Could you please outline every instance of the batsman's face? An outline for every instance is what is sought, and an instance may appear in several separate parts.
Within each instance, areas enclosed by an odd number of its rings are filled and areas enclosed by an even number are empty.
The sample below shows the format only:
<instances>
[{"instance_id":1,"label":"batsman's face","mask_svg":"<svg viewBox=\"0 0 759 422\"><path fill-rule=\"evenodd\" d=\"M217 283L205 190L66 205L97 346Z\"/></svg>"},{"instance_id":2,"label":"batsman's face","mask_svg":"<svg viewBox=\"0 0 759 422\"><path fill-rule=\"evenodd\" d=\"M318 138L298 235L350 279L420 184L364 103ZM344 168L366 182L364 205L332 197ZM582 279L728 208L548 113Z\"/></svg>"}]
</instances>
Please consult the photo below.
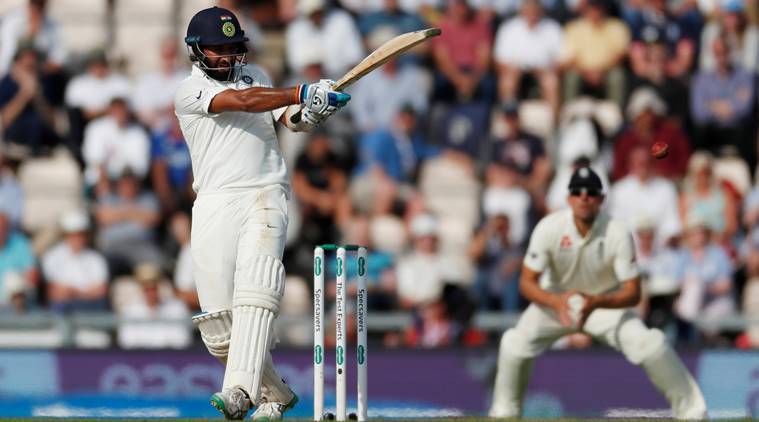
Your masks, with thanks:
<instances>
[{"instance_id":1,"label":"batsman's face","mask_svg":"<svg viewBox=\"0 0 759 422\"><path fill-rule=\"evenodd\" d=\"M568 201L575 217L583 221L590 223L595 219L599 212L604 199L603 193L594 189L582 188L580 189L572 189L569 194Z\"/></svg>"},{"instance_id":2,"label":"batsman's face","mask_svg":"<svg viewBox=\"0 0 759 422\"><path fill-rule=\"evenodd\" d=\"M226 44L224 45L208 47L203 47L203 51L206 56L207 63L210 68L218 68L219 71L229 71L231 68L235 59L235 55L238 51L238 47L233 44Z\"/></svg>"}]
</instances>

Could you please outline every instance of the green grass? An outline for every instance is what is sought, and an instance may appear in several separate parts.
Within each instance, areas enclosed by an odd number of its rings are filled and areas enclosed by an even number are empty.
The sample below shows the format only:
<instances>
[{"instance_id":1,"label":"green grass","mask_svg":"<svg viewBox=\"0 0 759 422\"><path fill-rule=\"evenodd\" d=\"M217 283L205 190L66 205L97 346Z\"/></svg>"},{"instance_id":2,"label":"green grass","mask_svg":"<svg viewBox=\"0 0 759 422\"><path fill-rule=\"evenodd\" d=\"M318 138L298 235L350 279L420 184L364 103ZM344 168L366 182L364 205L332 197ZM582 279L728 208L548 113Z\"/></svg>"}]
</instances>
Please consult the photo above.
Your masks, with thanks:
<instances>
[{"instance_id":1,"label":"green grass","mask_svg":"<svg viewBox=\"0 0 759 422\"><path fill-rule=\"evenodd\" d=\"M674 419L632 419L614 418L604 419L600 418L588 419L566 418L553 418L542 420L554 422L580 422L601 421L606 422L610 421L619 422L647 422L674 421ZM114 420L114 418L0 418L0 422L21 422L58 420L68 422L95 422ZM459 417L457 418L439 418L417 419L380 419L380 420L403 421L424 421L447 422L491 422L497 420L483 417ZM123 419L132 422L188 422L223 421L222 418L211 419L191 418L125 418ZM722 420L732 422L753 422L759 420L750 418L738 418L734 419L709 419L710 422ZM286 418L285 421L300 422L309 421L312 419L294 419ZM539 421L542 419L521 419L525 422Z\"/></svg>"}]
</instances>

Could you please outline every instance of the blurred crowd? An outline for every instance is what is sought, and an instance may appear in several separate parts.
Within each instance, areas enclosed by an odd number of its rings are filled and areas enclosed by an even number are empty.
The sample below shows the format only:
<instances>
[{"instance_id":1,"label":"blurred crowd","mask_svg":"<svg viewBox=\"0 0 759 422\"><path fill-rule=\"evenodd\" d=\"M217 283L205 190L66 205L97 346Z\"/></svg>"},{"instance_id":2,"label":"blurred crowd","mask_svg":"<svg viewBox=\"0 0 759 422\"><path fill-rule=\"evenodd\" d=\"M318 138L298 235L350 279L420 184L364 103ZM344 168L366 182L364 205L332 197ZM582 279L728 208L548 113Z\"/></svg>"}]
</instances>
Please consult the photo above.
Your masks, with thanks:
<instances>
[{"instance_id":1,"label":"blurred crowd","mask_svg":"<svg viewBox=\"0 0 759 422\"><path fill-rule=\"evenodd\" d=\"M350 106L310 134L280 131L280 146L288 163L294 193L284 263L289 273L282 313L310 318L313 247L326 242L368 245L369 312L411 311L414 323L404 329L385 333L377 340L388 346L429 347L482 344L495 338L471 325L478 311L520 312L527 305L517 292L521 261L531 229L542 216L566 206L568 177L577 166L591 166L604 177L607 212L627 223L635 237L646 296L638 310L650 325L663 328L674 342L759 348L759 326L725 327L727 318L759 316L759 184L753 183L757 162L756 75L759 70L759 5L755 0L225 0L217 3L236 12L251 40L249 61L264 65L279 86L339 77L371 51L398 34L435 25L443 34L392 61L352 85ZM10 314L111 312L124 318L117 335L121 347L184 347L192 340L185 321L198 310L189 252L191 208L194 197L190 156L173 111L173 92L191 68L177 33L143 48L158 66L139 66L142 56L114 57L107 45L95 51L69 51L48 8L55 0L29 0L0 16L0 313ZM311 325L283 333L283 341L308 344ZM669 143L669 157L655 161L648 152L658 140ZM581 337L567 342L578 346L589 342Z\"/></svg>"}]
</instances>

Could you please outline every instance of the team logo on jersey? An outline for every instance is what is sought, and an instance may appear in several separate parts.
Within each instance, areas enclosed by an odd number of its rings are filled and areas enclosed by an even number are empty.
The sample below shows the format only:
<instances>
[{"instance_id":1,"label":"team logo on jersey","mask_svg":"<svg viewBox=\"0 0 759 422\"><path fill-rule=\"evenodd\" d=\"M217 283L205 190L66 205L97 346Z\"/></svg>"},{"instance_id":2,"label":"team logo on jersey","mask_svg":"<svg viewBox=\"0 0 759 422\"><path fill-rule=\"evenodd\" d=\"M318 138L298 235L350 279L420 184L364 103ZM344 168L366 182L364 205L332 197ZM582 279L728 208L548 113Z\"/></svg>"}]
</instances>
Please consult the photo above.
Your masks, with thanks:
<instances>
[{"instance_id":1,"label":"team logo on jersey","mask_svg":"<svg viewBox=\"0 0 759 422\"><path fill-rule=\"evenodd\" d=\"M560 243L560 248L563 249L567 248L571 248L572 244L571 240L568 235L564 235L561 240Z\"/></svg>"},{"instance_id":2,"label":"team logo on jersey","mask_svg":"<svg viewBox=\"0 0 759 422\"><path fill-rule=\"evenodd\" d=\"M222 26L222 31L224 35L228 37L232 37L234 36L236 31L235 27L233 23L229 21L226 21Z\"/></svg>"},{"instance_id":3,"label":"team logo on jersey","mask_svg":"<svg viewBox=\"0 0 759 422\"><path fill-rule=\"evenodd\" d=\"M242 81L246 84L250 85L253 83L253 79L249 76L248 75L244 75L242 78Z\"/></svg>"}]
</instances>

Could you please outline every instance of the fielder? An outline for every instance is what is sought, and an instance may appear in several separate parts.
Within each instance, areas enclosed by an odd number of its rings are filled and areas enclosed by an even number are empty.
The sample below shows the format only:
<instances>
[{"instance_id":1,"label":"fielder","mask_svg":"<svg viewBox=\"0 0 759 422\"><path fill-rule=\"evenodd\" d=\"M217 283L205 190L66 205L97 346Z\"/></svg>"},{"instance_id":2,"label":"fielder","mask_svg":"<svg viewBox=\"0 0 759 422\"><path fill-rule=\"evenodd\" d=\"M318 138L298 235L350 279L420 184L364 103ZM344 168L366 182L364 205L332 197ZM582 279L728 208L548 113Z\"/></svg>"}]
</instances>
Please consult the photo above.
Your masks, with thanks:
<instances>
[{"instance_id":1,"label":"fielder","mask_svg":"<svg viewBox=\"0 0 759 422\"><path fill-rule=\"evenodd\" d=\"M276 372L269 352L274 343L272 330L284 289L284 269L281 261L288 221L286 202L290 195L289 179L275 132L275 121L295 131L308 131L347 104L349 95L333 91L329 80L290 88L272 88L270 79L260 67L246 64L247 40L235 15L226 9L214 7L199 12L190 20L185 41L193 64L191 75L180 84L175 97L175 110L190 151L197 199L193 205L191 243L194 276L203 313L193 318L210 353L226 365L222 391L214 394L210 402L228 419L243 419L251 407L257 407L252 419L278 419L299 400ZM302 115L297 124L291 122L290 116L302 108Z\"/></svg>"},{"instance_id":2,"label":"fielder","mask_svg":"<svg viewBox=\"0 0 759 422\"><path fill-rule=\"evenodd\" d=\"M632 237L622 223L612 220L604 213L599 211L604 199L601 180L591 168L581 167L575 171L570 180L568 201L571 208L552 213L541 220L534 230L524 259L520 285L521 292L532 303L523 314L515 327L506 331L501 338L492 404L489 414L494 417L521 417L523 395L526 388L532 361L561 336L577 331L582 331L622 352L631 363L642 366L652 382L665 396L671 405L674 417L682 419L701 419L706 417L706 405L699 387L666 341L664 336L658 329L648 329L630 309L640 301L640 283ZM538 280L546 271L548 282L543 289Z\"/></svg>"}]
</instances>

